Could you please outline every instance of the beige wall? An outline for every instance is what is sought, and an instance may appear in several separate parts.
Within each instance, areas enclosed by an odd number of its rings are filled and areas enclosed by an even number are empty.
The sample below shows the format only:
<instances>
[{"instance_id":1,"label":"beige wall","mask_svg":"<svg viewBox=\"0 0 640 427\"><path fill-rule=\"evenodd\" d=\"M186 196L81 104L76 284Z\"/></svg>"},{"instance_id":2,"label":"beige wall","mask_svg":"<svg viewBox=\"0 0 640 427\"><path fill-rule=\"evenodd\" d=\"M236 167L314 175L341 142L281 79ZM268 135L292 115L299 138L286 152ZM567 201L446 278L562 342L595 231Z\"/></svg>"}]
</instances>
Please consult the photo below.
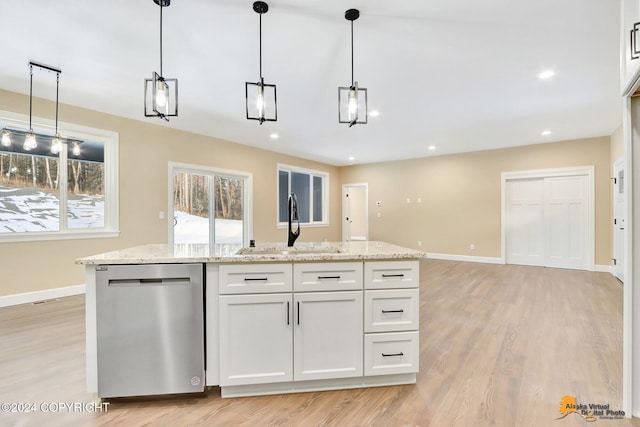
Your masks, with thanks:
<instances>
[{"instance_id":1,"label":"beige wall","mask_svg":"<svg viewBox=\"0 0 640 427\"><path fill-rule=\"evenodd\" d=\"M364 165L357 165L341 168L342 184L367 182L369 186L370 239L387 241L433 253L491 257L501 257L501 172L595 165L595 263L610 266L611 252L611 232L610 137L599 137L587 139L485 151ZM475 244L475 250L470 250L470 244ZM376 201L383 202L379 208Z\"/></svg>"},{"instance_id":2,"label":"beige wall","mask_svg":"<svg viewBox=\"0 0 640 427\"><path fill-rule=\"evenodd\" d=\"M253 200L254 238L258 241L285 241L286 231L276 228L276 166L278 162L330 172L330 227L303 228L300 241L341 240L341 185L351 183L369 183L369 239L386 241L435 253L489 257L500 257L500 176L500 172L589 165L595 165L596 201L595 263L609 266L611 255L611 164L621 152L622 130L618 129L612 136L504 149L346 167L340 168L156 125L156 120L136 121L61 104L60 115L62 121L120 132L120 238L0 244L3 271L11 271L0 276L0 296L67 286L84 283L83 268L73 263L77 257L148 243L167 241L167 222L158 218L158 212L167 210L167 173L169 161L188 163L253 172ZM28 114L28 97L0 90L0 110ZM50 117L54 107L51 102L38 99L34 103L34 116ZM468 248L471 243L475 244L475 251Z\"/></svg>"},{"instance_id":3,"label":"beige wall","mask_svg":"<svg viewBox=\"0 0 640 427\"><path fill-rule=\"evenodd\" d=\"M613 168L613 163L620 159L624 154L623 128L621 124L611 136L611 144L610 155L612 166Z\"/></svg>"},{"instance_id":4,"label":"beige wall","mask_svg":"<svg viewBox=\"0 0 640 427\"><path fill-rule=\"evenodd\" d=\"M244 171L253 173L253 237L258 241L286 241L286 230L276 228L276 216L277 162L328 172L330 176L330 227L303 228L299 241L341 240L341 186L338 168L332 166L164 127L155 125L159 120L135 121L66 105L60 105L60 121L119 132L120 206L120 238L17 243L0 243L0 256L3 273L0 277L0 296L80 284L84 283L84 268L74 264L75 258L142 244L167 241L167 220L158 220L160 211L166 211L168 202L167 175L169 161L181 162ZM28 114L29 101L27 96L0 90L0 110ZM34 99L34 117L52 117L55 104L41 99Z\"/></svg>"}]
</instances>

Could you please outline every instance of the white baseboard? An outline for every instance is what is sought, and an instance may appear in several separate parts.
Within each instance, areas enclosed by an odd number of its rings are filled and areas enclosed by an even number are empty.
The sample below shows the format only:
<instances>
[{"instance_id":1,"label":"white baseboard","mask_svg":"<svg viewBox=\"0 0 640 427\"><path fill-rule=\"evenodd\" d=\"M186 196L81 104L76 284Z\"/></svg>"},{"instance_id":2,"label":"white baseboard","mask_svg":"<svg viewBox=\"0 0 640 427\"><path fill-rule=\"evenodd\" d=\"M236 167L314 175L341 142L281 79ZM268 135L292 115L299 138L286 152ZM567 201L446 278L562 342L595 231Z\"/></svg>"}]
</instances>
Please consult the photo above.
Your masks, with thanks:
<instances>
[{"instance_id":1,"label":"white baseboard","mask_svg":"<svg viewBox=\"0 0 640 427\"><path fill-rule=\"evenodd\" d=\"M78 285L44 290L18 294L4 296L0 296L0 307L4 307L35 302L75 295L84 294L85 292L85 286L83 283L82 285Z\"/></svg>"},{"instance_id":2,"label":"white baseboard","mask_svg":"<svg viewBox=\"0 0 640 427\"><path fill-rule=\"evenodd\" d=\"M478 263L499 264L506 264L502 258L492 257L469 256L465 255L442 254L434 253L427 253L427 259L435 259L457 261L474 262Z\"/></svg>"},{"instance_id":3,"label":"white baseboard","mask_svg":"<svg viewBox=\"0 0 640 427\"><path fill-rule=\"evenodd\" d=\"M613 270L612 266L608 265L594 265L594 271L597 272L603 272L613 274Z\"/></svg>"}]
</instances>

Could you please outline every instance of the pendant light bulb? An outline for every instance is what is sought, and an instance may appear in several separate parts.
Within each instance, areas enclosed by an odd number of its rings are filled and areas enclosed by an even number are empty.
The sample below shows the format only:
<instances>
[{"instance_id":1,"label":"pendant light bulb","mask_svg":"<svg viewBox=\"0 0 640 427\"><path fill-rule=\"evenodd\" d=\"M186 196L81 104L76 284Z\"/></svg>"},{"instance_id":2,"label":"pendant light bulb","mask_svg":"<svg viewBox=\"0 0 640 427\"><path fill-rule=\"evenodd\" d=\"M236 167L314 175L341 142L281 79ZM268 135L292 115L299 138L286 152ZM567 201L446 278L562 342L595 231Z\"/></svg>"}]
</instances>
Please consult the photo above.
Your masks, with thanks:
<instances>
[{"instance_id":1,"label":"pendant light bulb","mask_svg":"<svg viewBox=\"0 0 640 427\"><path fill-rule=\"evenodd\" d=\"M23 145L23 149L26 151L30 151L36 148L37 148L37 142L36 137L32 129L30 129L28 133L25 137L25 140Z\"/></svg>"},{"instance_id":2,"label":"pendant light bulb","mask_svg":"<svg viewBox=\"0 0 640 427\"><path fill-rule=\"evenodd\" d=\"M75 156L79 156L80 154L80 148L78 143L76 141L73 146L72 153Z\"/></svg>"},{"instance_id":3,"label":"pendant light bulb","mask_svg":"<svg viewBox=\"0 0 640 427\"><path fill-rule=\"evenodd\" d=\"M56 135L52 141L51 150L52 154L59 154L62 150L62 141L59 134L56 134Z\"/></svg>"},{"instance_id":4,"label":"pendant light bulb","mask_svg":"<svg viewBox=\"0 0 640 427\"><path fill-rule=\"evenodd\" d=\"M8 147L11 146L11 142L12 143L9 131L3 129L0 139L2 146Z\"/></svg>"},{"instance_id":5,"label":"pendant light bulb","mask_svg":"<svg viewBox=\"0 0 640 427\"><path fill-rule=\"evenodd\" d=\"M166 107L168 104L168 92L166 83L163 81L159 80L156 84L156 105L159 107Z\"/></svg>"},{"instance_id":6,"label":"pendant light bulb","mask_svg":"<svg viewBox=\"0 0 640 427\"><path fill-rule=\"evenodd\" d=\"M258 111L258 115L261 119L265 117L265 108L264 95L264 91L263 86L260 85L258 89L258 95L256 101L256 107Z\"/></svg>"},{"instance_id":7,"label":"pendant light bulb","mask_svg":"<svg viewBox=\"0 0 640 427\"><path fill-rule=\"evenodd\" d=\"M348 110L349 119L350 121L356 119L357 119L358 105L357 94L357 90L354 88L349 89Z\"/></svg>"}]
</instances>

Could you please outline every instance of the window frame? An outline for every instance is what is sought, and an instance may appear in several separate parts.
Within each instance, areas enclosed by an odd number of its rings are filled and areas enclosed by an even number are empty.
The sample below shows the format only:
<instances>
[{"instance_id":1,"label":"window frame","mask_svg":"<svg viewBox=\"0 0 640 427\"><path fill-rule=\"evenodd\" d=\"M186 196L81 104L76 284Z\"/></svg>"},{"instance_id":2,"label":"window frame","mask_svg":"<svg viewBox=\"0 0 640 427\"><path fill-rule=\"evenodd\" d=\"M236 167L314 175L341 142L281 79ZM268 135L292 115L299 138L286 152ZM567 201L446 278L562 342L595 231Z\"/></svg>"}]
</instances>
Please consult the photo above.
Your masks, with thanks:
<instances>
[{"instance_id":1,"label":"window frame","mask_svg":"<svg viewBox=\"0 0 640 427\"><path fill-rule=\"evenodd\" d=\"M25 242L79 239L111 238L120 236L119 223L119 133L112 131L84 126L66 122L58 122L58 132L66 138L97 141L104 143L104 226L100 228L68 228L66 221L66 204L61 207L61 215L64 214L65 221L60 220L60 229L56 231L36 232L18 232L10 234L0 233L0 243L7 242ZM22 114L5 111L0 111L0 122L10 127L29 131L29 116ZM55 121L34 116L31 121L35 133L55 134ZM60 204L66 203L67 197L67 177L64 177L64 183L60 186L61 190ZM61 155L58 161L67 161L66 155Z\"/></svg>"},{"instance_id":2,"label":"window frame","mask_svg":"<svg viewBox=\"0 0 640 427\"><path fill-rule=\"evenodd\" d=\"M167 215L168 245L174 245L174 227L172 217L174 209L174 173L179 172L204 175L208 175L211 179L217 176L229 177L244 180L243 199L243 246L248 246L249 242L253 235L253 218L252 214L253 210L252 206L253 194L253 174L249 172L219 168L208 166L168 161L168 206ZM212 245L215 240L215 216L214 199L213 196L210 201L210 212L214 212L210 218L209 235L209 244ZM215 185L212 179L211 186Z\"/></svg>"},{"instance_id":3,"label":"window frame","mask_svg":"<svg viewBox=\"0 0 640 427\"><path fill-rule=\"evenodd\" d=\"M289 180L288 187L291 188L291 173L300 173L310 175L310 194L313 194L313 186L312 177L322 177L322 221L313 221L313 196L309 197L310 203L309 210L311 222L299 222L306 227L327 227L330 225L329 214L329 203L330 199L329 194L329 184L330 176L329 172L316 170L307 168L278 163L276 174L276 229L283 229L288 227L288 223L279 221L280 217L280 194L279 175L281 171L289 172Z\"/></svg>"}]
</instances>

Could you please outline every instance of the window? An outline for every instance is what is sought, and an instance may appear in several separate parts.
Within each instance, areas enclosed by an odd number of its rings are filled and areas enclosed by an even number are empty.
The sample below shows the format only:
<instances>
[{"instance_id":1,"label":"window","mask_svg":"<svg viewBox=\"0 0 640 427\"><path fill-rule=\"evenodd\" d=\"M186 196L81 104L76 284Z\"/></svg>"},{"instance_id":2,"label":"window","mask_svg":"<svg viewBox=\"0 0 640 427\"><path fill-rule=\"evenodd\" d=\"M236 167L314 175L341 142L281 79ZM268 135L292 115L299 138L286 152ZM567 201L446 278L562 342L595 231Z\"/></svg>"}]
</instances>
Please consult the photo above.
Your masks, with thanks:
<instances>
[{"instance_id":1,"label":"window","mask_svg":"<svg viewBox=\"0 0 640 427\"><path fill-rule=\"evenodd\" d=\"M0 111L0 208L0 241L23 241L107 237L117 236L118 230L117 158L118 138L116 133L74 125L59 123L59 132L62 137L62 145L59 150L51 151L55 128L46 120L33 117L33 130L36 135L37 147L26 151L23 146L24 138L28 130L28 117Z\"/></svg>"},{"instance_id":2,"label":"window","mask_svg":"<svg viewBox=\"0 0 640 427\"><path fill-rule=\"evenodd\" d=\"M299 218L300 222L309 225L328 225L328 186L329 176L327 173L284 165L278 165L278 219L280 228L288 223L288 195L293 192L296 196Z\"/></svg>"},{"instance_id":3,"label":"window","mask_svg":"<svg viewBox=\"0 0 640 427\"><path fill-rule=\"evenodd\" d=\"M250 198L251 194L251 174L242 172L214 169L203 166L180 164L170 162L169 169L171 196L169 212L173 213L173 220L169 226L169 243L195 243L214 244L221 243L247 245L251 234Z\"/></svg>"}]
</instances>

